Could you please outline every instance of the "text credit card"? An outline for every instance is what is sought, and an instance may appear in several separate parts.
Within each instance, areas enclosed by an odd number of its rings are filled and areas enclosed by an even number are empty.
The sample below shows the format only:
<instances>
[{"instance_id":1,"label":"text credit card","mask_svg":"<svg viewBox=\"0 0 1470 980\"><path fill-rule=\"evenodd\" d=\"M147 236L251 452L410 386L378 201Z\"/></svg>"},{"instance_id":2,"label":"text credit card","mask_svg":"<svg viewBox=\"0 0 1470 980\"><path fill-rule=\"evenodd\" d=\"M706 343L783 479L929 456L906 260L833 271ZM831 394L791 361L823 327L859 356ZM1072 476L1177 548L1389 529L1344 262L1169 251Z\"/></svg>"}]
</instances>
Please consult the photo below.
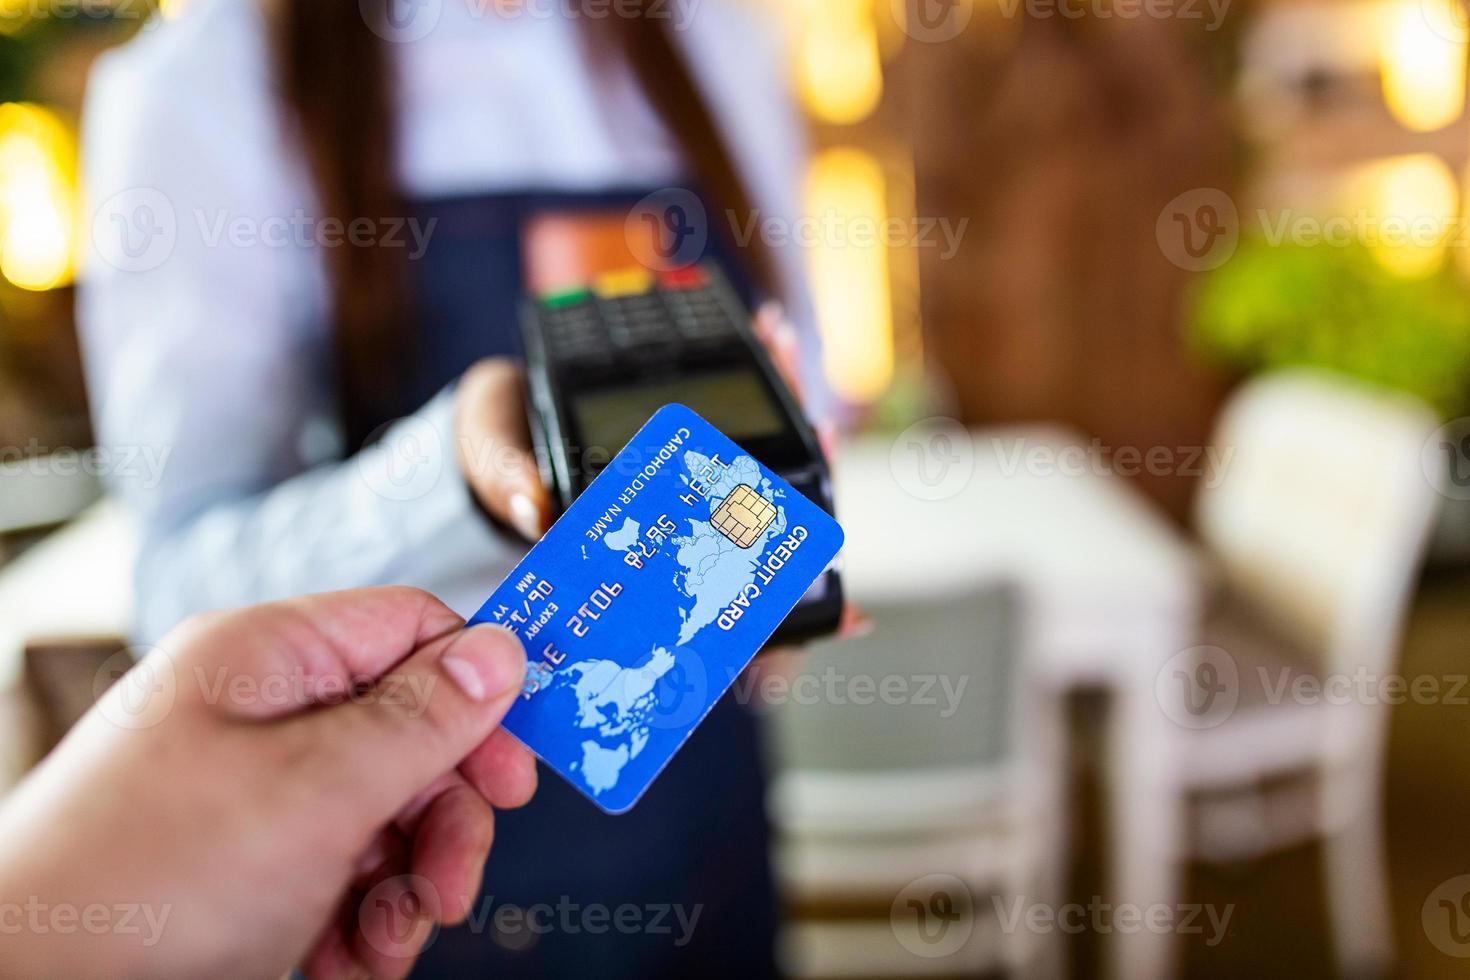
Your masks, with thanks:
<instances>
[{"instance_id":1,"label":"text credit card","mask_svg":"<svg viewBox=\"0 0 1470 980\"><path fill-rule=\"evenodd\" d=\"M835 520L688 408L669 404L655 414L531 550L469 622L503 624L519 635L528 653L526 689L506 717L503 726L607 813L621 813L631 808L841 548L844 533Z\"/></svg>"}]
</instances>

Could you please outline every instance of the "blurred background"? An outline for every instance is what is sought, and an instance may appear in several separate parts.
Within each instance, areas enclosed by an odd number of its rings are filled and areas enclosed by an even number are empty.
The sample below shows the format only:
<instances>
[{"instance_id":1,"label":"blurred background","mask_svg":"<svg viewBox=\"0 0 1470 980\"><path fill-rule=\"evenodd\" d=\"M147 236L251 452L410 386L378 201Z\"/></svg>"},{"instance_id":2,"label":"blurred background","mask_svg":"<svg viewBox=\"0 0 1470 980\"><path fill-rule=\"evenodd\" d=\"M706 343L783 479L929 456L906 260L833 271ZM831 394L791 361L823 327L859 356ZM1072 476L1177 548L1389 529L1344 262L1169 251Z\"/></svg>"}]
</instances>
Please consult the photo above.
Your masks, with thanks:
<instances>
[{"instance_id":1,"label":"blurred background","mask_svg":"<svg viewBox=\"0 0 1470 980\"><path fill-rule=\"evenodd\" d=\"M803 205L818 225L807 259L828 382L844 408L837 472L851 595L875 617L869 637L811 651L812 697L780 696L764 712L775 769L771 805L784 898L783 966L795 976L1462 976L1470 953L1470 746L1463 734L1470 689L1470 123L1466 105L1470 20L1457 0L748 0L786 34L790 88L812 142ZM25 770L94 693L48 675L46 651L128 633L131 531L103 498L74 326L73 284L89 221L79 192L78 119L89 65L100 52L186 12L190 0L0 0L0 671L7 784Z\"/></svg>"}]
</instances>

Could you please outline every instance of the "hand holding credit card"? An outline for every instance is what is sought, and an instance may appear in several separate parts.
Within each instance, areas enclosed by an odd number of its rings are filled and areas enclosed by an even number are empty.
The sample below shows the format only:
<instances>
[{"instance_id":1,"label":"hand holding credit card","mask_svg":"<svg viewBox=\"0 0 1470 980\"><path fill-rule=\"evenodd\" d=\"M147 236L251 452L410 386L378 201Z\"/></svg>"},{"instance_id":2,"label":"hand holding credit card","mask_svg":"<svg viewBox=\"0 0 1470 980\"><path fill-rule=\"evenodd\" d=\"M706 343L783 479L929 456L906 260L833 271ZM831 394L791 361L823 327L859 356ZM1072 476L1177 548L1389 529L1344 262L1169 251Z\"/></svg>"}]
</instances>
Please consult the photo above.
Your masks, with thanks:
<instances>
[{"instance_id":1,"label":"hand holding credit card","mask_svg":"<svg viewBox=\"0 0 1470 980\"><path fill-rule=\"evenodd\" d=\"M528 650L526 688L503 726L607 813L630 809L840 549L844 534L835 520L697 415L682 405L667 405L655 414L576 500L469 621L509 626Z\"/></svg>"}]
</instances>

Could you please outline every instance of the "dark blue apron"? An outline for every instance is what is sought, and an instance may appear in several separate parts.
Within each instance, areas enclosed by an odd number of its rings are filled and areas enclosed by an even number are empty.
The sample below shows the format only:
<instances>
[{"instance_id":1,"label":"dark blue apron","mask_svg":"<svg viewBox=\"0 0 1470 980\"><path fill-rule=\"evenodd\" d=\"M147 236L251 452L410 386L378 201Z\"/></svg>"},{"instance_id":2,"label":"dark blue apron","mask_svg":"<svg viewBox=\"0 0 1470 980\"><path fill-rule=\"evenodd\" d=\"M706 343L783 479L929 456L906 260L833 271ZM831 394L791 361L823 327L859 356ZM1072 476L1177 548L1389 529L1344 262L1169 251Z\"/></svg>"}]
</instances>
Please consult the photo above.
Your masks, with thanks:
<instances>
[{"instance_id":1,"label":"dark blue apron","mask_svg":"<svg viewBox=\"0 0 1470 980\"><path fill-rule=\"evenodd\" d=\"M753 718L728 696L712 712L638 805L623 816L607 817L555 775L543 769L537 796L522 810L497 814L496 838L474 924L440 933L423 957L414 977L495 978L532 976L627 978L772 975L776 911L769 864L762 767ZM483 356L520 355L516 313L524 291L520 232L527 217L541 210L627 210L645 191L623 193L506 195L426 202L414 209L421 222L436 219L425 255L412 264L421 329L417 354L399 414L409 413ZM750 301L749 289L719 241L711 241L709 249Z\"/></svg>"}]
</instances>

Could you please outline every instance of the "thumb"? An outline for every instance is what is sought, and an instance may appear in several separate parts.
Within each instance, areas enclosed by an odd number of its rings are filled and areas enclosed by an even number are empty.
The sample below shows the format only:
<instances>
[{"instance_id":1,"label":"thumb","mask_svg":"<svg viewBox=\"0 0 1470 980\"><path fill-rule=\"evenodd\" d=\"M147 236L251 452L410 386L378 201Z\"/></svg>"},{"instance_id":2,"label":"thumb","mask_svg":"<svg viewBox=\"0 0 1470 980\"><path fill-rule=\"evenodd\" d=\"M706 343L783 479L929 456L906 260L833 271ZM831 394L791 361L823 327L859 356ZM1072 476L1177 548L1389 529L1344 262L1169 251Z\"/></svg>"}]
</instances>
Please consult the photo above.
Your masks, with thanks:
<instances>
[{"instance_id":1,"label":"thumb","mask_svg":"<svg viewBox=\"0 0 1470 980\"><path fill-rule=\"evenodd\" d=\"M437 778L451 771L496 729L523 687L527 659L516 635L500 626L478 625L444 636L420 648L353 702L310 715L321 757L332 769L331 782L347 781L348 789L338 798L351 800L353 813L377 825L390 819Z\"/></svg>"},{"instance_id":2,"label":"thumb","mask_svg":"<svg viewBox=\"0 0 1470 980\"><path fill-rule=\"evenodd\" d=\"M477 500L493 518L512 527L529 541L538 540L550 523L551 501L532 451L526 411L525 383L522 369L504 358L492 358L480 361L462 376L456 397L456 421L460 467Z\"/></svg>"}]
</instances>

